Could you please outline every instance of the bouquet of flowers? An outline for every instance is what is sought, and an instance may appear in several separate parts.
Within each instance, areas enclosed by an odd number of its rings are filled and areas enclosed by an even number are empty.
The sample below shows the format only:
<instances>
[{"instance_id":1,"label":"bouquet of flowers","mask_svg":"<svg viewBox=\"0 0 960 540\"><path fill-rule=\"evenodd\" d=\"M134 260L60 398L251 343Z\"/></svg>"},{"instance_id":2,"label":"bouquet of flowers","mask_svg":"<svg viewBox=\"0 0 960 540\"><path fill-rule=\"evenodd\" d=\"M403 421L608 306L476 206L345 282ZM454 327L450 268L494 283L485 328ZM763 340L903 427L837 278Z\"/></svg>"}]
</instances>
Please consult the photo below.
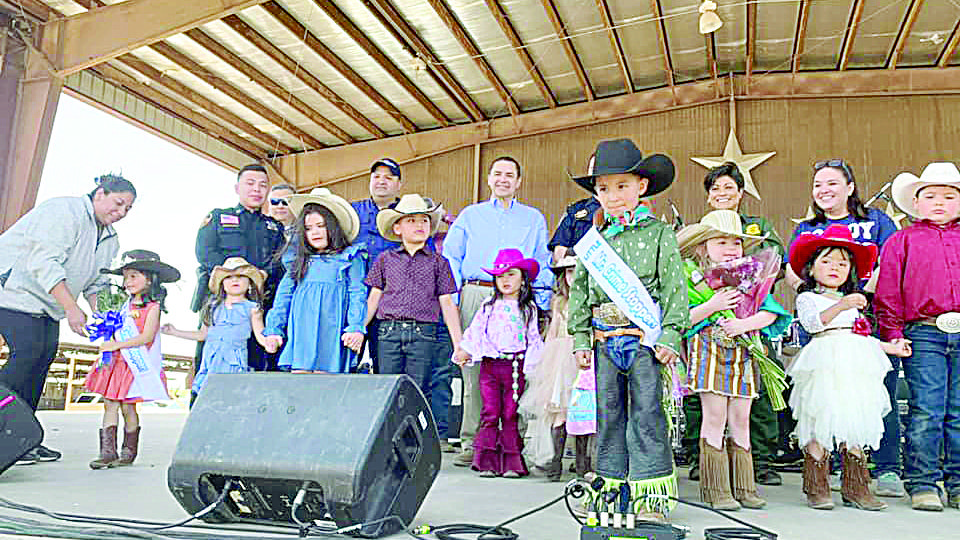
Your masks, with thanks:
<instances>
[{"instance_id":1,"label":"bouquet of flowers","mask_svg":"<svg viewBox=\"0 0 960 540\"><path fill-rule=\"evenodd\" d=\"M93 315L94 322L86 326L90 341L93 342L101 338L105 341L112 339L115 332L122 327L123 321L121 310L128 298L123 289L112 283L107 287L100 290L97 295L97 302L96 311ZM113 356L108 352L104 352L96 365L96 369L109 366Z\"/></svg>"},{"instance_id":2,"label":"bouquet of flowers","mask_svg":"<svg viewBox=\"0 0 960 540\"><path fill-rule=\"evenodd\" d=\"M776 280L780 265L780 256L770 247L752 255L716 265L702 272L694 261L688 259L684 261L687 278L689 299L693 303L705 303L717 292L729 287L736 288L743 296L739 305L733 310L718 311L707 318L712 323L721 318L746 318L757 313ZM785 374L782 369L769 358L757 332L751 332L737 336L733 339L740 345L745 346L758 363L760 376L768 392L774 410L782 410L787 406L781 394L786 388Z\"/></svg>"}]
</instances>

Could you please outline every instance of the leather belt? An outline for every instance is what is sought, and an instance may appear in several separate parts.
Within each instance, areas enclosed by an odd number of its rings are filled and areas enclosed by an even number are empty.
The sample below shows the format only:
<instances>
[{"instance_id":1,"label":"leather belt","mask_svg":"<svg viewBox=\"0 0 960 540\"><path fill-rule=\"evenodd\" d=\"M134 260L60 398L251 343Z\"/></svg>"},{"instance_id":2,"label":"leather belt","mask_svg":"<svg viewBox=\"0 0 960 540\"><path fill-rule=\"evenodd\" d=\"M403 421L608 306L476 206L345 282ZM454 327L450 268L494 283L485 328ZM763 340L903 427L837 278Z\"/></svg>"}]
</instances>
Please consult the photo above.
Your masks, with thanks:
<instances>
[{"instance_id":1,"label":"leather belt","mask_svg":"<svg viewBox=\"0 0 960 540\"><path fill-rule=\"evenodd\" d=\"M495 285L490 281L476 280L467 280L464 285L472 285L491 288Z\"/></svg>"},{"instance_id":2,"label":"leather belt","mask_svg":"<svg viewBox=\"0 0 960 540\"><path fill-rule=\"evenodd\" d=\"M960 313L954 312L947 312L935 317L927 317L913 322L924 325L933 326L946 333L960 333Z\"/></svg>"},{"instance_id":3,"label":"leather belt","mask_svg":"<svg viewBox=\"0 0 960 540\"><path fill-rule=\"evenodd\" d=\"M597 329L594 330L595 339L599 342L605 342L608 338L618 336L636 336L642 340L645 334L641 329L633 327L634 328L614 328L616 329L606 331Z\"/></svg>"}]
</instances>

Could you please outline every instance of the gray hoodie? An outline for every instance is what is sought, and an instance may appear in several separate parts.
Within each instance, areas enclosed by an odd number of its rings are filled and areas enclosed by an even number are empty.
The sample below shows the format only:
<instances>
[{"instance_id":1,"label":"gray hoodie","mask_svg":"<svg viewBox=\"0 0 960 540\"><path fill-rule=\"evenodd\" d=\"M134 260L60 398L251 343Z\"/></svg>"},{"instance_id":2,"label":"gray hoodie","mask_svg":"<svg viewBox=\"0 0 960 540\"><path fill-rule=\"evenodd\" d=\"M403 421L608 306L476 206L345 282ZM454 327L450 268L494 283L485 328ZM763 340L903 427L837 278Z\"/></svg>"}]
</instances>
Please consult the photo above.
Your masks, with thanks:
<instances>
[{"instance_id":1,"label":"gray hoodie","mask_svg":"<svg viewBox=\"0 0 960 540\"><path fill-rule=\"evenodd\" d=\"M0 236L0 307L31 314L44 314L56 320L64 319L66 313L49 292L55 285L65 280L68 288L75 297L81 292L85 295L94 294L108 285L108 278L100 273L100 269L109 268L119 249L119 240L112 226L103 227L99 232L90 196L53 198L36 206Z\"/></svg>"}]
</instances>

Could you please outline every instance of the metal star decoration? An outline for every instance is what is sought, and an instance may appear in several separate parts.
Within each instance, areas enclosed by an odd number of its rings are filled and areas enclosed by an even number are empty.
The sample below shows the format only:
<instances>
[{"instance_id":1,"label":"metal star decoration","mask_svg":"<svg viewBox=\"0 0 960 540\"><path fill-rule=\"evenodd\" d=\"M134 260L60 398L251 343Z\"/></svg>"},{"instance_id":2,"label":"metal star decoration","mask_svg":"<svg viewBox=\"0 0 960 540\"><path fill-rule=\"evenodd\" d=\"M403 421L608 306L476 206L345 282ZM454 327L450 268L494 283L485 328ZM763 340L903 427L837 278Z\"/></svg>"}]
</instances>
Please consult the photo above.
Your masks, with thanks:
<instances>
[{"instance_id":1,"label":"metal star decoration","mask_svg":"<svg viewBox=\"0 0 960 540\"><path fill-rule=\"evenodd\" d=\"M768 152L744 154L736 136L736 119L735 102L731 95L730 108L730 131L722 156L690 157L693 161L709 169L721 165L726 162L732 162L737 165L744 178L744 191L753 196L758 200L762 200L750 173L751 170L776 154L776 152Z\"/></svg>"}]
</instances>

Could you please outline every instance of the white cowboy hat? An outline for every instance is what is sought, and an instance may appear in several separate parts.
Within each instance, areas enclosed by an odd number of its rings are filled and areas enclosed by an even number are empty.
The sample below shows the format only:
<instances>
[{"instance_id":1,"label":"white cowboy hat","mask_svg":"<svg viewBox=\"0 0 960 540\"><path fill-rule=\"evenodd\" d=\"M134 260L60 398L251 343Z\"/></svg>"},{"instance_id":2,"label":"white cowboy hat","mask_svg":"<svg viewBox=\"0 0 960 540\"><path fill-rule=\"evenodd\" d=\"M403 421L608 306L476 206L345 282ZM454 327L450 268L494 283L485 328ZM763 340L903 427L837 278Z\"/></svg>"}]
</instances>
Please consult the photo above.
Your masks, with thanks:
<instances>
[{"instance_id":1,"label":"white cowboy hat","mask_svg":"<svg viewBox=\"0 0 960 540\"><path fill-rule=\"evenodd\" d=\"M919 190L925 187L933 185L941 185L950 186L960 190L960 172L955 164L950 162L935 162L927 164L920 177L908 172L902 172L894 180L891 190L893 201L902 211L915 218L920 218L914 207L914 201Z\"/></svg>"},{"instance_id":2,"label":"white cowboy hat","mask_svg":"<svg viewBox=\"0 0 960 540\"><path fill-rule=\"evenodd\" d=\"M403 196L393 208L387 208L378 212L376 220L378 230L383 238L389 241L400 242L400 237L394 233L393 226L398 220L406 216L422 214L427 215L431 222L430 237L436 233L442 220L443 214L442 204L434 204L431 199L422 197L418 194L408 194Z\"/></svg>"},{"instance_id":3,"label":"white cowboy hat","mask_svg":"<svg viewBox=\"0 0 960 540\"><path fill-rule=\"evenodd\" d=\"M567 268L571 268L576 266L577 262L577 255L566 255L551 266L551 270L556 274L564 273Z\"/></svg>"},{"instance_id":4,"label":"white cowboy hat","mask_svg":"<svg viewBox=\"0 0 960 540\"><path fill-rule=\"evenodd\" d=\"M677 239L682 257L690 257L698 245L710 239L719 237L732 236L742 238L744 252L766 239L767 235L760 236L744 234L740 214L731 210L715 210L707 214L697 223L686 226L677 233Z\"/></svg>"},{"instance_id":5,"label":"white cowboy hat","mask_svg":"<svg viewBox=\"0 0 960 540\"><path fill-rule=\"evenodd\" d=\"M336 218L346 238L352 243L359 234L360 226L359 216L350 203L343 198L334 194L328 188L315 188L308 194L295 194L291 196L289 201L290 211L295 215L299 216L305 205L310 203L322 205L332 212Z\"/></svg>"},{"instance_id":6,"label":"white cowboy hat","mask_svg":"<svg viewBox=\"0 0 960 540\"><path fill-rule=\"evenodd\" d=\"M222 281L229 276L241 275L249 278L251 282L257 289L262 291L263 284L267 277L267 273L257 268L247 261L242 257L231 257L226 259L222 265L217 265L212 270L208 285L211 292L215 294L219 293L219 288Z\"/></svg>"}]
</instances>

